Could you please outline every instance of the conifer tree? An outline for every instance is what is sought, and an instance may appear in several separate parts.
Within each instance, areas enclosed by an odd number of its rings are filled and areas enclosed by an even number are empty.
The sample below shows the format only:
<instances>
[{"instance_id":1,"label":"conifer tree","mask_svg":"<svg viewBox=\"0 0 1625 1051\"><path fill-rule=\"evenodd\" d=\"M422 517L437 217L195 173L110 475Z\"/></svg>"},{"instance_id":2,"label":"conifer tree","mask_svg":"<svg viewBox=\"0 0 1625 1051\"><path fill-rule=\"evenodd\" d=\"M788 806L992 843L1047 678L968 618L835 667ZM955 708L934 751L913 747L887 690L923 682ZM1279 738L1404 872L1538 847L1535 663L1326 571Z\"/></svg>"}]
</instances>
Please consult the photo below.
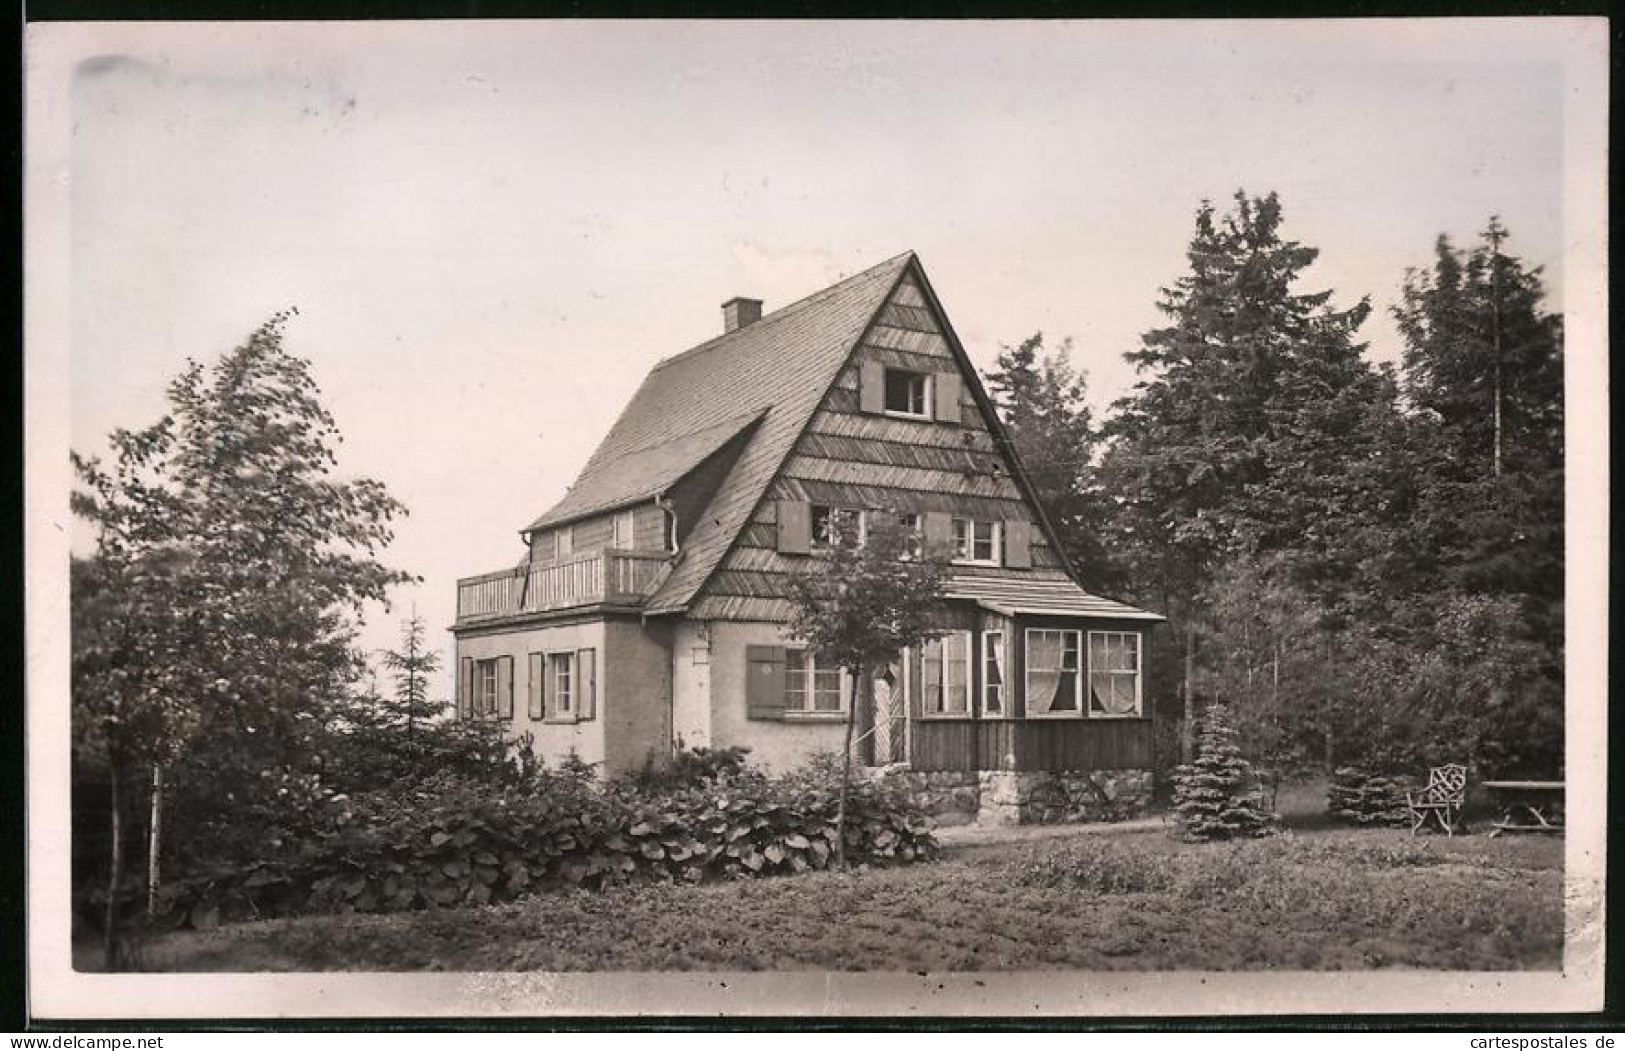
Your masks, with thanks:
<instances>
[{"instance_id":1,"label":"conifer tree","mask_svg":"<svg viewBox=\"0 0 1625 1051\"><path fill-rule=\"evenodd\" d=\"M1217 703L1204 710L1194 761L1175 769L1173 806L1178 824L1185 839L1196 841L1265 836L1275 831L1276 817L1263 806L1261 793L1250 763L1242 755L1225 706Z\"/></svg>"},{"instance_id":2,"label":"conifer tree","mask_svg":"<svg viewBox=\"0 0 1625 1051\"><path fill-rule=\"evenodd\" d=\"M1071 363L1072 340L1064 340L1054 352L1046 351L1042 332L1033 334L1015 347L1005 346L997 358L997 368L986 375L991 394L1024 469L1062 543L1064 556L1080 578L1099 590L1109 588L1115 579L1103 540L1109 504L1097 481L1094 461L1101 438L1088 405L1086 379Z\"/></svg>"}]
</instances>

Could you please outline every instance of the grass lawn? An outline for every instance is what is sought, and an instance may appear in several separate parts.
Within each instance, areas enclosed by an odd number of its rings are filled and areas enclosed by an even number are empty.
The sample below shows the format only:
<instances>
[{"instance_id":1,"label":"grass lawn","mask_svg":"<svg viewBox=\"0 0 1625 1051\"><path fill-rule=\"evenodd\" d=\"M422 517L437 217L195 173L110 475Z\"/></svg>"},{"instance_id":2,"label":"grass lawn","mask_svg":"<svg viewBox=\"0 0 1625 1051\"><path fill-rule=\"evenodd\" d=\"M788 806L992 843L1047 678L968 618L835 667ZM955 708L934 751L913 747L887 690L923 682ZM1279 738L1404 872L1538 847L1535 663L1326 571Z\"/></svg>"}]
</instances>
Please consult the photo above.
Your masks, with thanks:
<instances>
[{"instance_id":1,"label":"grass lawn","mask_svg":"<svg viewBox=\"0 0 1625 1051\"><path fill-rule=\"evenodd\" d=\"M699 886L662 886L556 895L501 906L377 916L327 916L243 924L208 932L174 932L144 947L145 967L175 971L349 970L704 970L1307 969L1416 968L1505 970L1558 968L1562 949L1562 842L1556 839L1463 837L1412 839L1402 831L1309 830L1261 841L1207 845L1182 844L1161 831L1081 834L1027 842L960 846L936 863L869 872L827 873Z\"/></svg>"}]
</instances>

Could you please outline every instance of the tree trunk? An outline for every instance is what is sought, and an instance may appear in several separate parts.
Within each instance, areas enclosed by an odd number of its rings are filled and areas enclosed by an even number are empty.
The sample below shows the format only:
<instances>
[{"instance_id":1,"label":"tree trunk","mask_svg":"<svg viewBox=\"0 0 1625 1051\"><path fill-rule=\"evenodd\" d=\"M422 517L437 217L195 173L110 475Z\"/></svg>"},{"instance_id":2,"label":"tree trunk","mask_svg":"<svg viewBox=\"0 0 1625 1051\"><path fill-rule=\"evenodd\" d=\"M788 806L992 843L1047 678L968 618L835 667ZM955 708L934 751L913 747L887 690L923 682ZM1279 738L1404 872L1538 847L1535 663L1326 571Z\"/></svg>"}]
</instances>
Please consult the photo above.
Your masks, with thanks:
<instances>
[{"instance_id":1,"label":"tree trunk","mask_svg":"<svg viewBox=\"0 0 1625 1051\"><path fill-rule=\"evenodd\" d=\"M155 763L152 770L152 783L149 825L147 876L147 898L146 911L149 919L155 917L157 912L157 897L160 890L162 806L164 779L162 765Z\"/></svg>"},{"instance_id":2,"label":"tree trunk","mask_svg":"<svg viewBox=\"0 0 1625 1051\"><path fill-rule=\"evenodd\" d=\"M1193 624L1187 624L1185 630L1184 668L1182 686L1183 718L1180 747L1181 763L1190 763L1194 750L1195 707L1193 681L1195 664L1196 630Z\"/></svg>"},{"instance_id":3,"label":"tree trunk","mask_svg":"<svg viewBox=\"0 0 1625 1051\"><path fill-rule=\"evenodd\" d=\"M843 751L843 767L837 814L836 869L842 871L845 867L845 838L847 803L850 787L853 741L859 697L863 695L867 682L867 674L860 670L854 674L854 694L848 710Z\"/></svg>"},{"instance_id":4,"label":"tree trunk","mask_svg":"<svg viewBox=\"0 0 1625 1051\"><path fill-rule=\"evenodd\" d=\"M121 820L120 771L118 764L109 759L110 783L110 850L106 905L104 917L104 958L106 970L111 971L117 967L117 932L118 890L122 874L123 857Z\"/></svg>"}]
</instances>

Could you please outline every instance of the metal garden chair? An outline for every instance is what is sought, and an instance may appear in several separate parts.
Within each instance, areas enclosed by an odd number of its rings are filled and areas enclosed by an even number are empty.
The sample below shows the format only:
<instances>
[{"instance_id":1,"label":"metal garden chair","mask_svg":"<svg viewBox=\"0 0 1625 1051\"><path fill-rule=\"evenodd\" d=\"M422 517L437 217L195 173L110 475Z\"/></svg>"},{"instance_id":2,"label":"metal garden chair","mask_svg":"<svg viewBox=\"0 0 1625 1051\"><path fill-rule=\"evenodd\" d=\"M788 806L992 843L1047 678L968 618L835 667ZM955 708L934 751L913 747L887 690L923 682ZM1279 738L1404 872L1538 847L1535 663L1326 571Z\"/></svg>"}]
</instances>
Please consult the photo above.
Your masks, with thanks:
<instances>
[{"instance_id":1,"label":"metal garden chair","mask_svg":"<svg viewBox=\"0 0 1625 1051\"><path fill-rule=\"evenodd\" d=\"M1430 769L1427 785L1419 792L1412 790L1406 792L1406 801L1412 822L1411 832L1413 836L1432 820L1449 836L1453 836L1455 829L1462 824L1461 817L1465 802L1467 771L1465 766L1456 763Z\"/></svg>"}]
</instances>

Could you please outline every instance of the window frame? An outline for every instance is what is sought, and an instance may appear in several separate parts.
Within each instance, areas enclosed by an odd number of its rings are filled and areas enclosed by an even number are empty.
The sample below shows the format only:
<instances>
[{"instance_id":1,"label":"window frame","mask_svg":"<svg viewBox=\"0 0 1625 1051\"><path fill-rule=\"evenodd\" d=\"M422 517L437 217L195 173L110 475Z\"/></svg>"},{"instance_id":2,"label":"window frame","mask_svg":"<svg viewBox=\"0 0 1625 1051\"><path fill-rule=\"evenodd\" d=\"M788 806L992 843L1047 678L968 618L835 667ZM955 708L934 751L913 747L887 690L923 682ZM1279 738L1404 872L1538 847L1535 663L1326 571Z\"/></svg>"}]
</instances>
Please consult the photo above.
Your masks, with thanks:
<instances>
[{"instance_id":1,"label":"window frame","mask_svg":"<svg viewBox=\"0 0 1625 1051\"><path fill-rule=\"evenodd\" d=\"M921 719L963 719L975 717L974 702L975 681L977 677L974 648L972 643L973 631L966 629L955 629L919 647L921 666L919 708ZM962 638L964 643L964 677L965 705L962 710L948 710L946 706L948 699L948 660L950 639ZM926 667L931 660L930 650L934 643L939 656L938 683L942 691L943 711L932 711L929 706L931 700L925 692L927 682Z\"/></svg>"},{"instance_id":2,"label":"window frame","mask_svg":"<svg viewBox=\"0 0 1625 1051\"><path fill-rule=\"evenodd\" d=\"M1084 657L1086 693L1084 699L1088 719L1120 719L1143 718L1143 633L1136 631L1107 629L1097 630L1091 629L1086 632ZM1107 637L1132 638L1134 642L1135 667L1132 672L1112 668L1102 669L1102 673L1115 676L1132 675L1134 686L1134 707L1132 712L1120 714L1092 711L1093 699L1092 682L1095 672L1092 661L1093 641L1096 636Z\"/></svg>"},{"instance_id":3,"label":"window frame","mask_svg":"<svg viewBox=\"0 0 1625 1051\"><path fill-rule=\"evenodd\" d=\"M576 700L576 656L574 650L545 650L544 673L544 722L560 724L579 722ZM565 689L560 689L559 662L562 658ZM562 697L564 705L559 704Z\"/></svg>"},{"instance_id":4,"label":"window frame","mask_svg":"<svg viewBox=\"0 0 1625 1051\"><path fill-rule=\"evenodd\" d=\"M501 657L475 658L474 667L476 678L476 686L472 714L475 719L496 719L499 711L498 684L498 667Z\"/></svg>"},{"instance_id":5,"label":"window frame","mask_svg":"<svg viewBox=\"0 0 1625 1051\"><path fill-rule=\"evenodd\" d=\"M898 557L903 561L911 561L922 557L925 549L924 524L924 515L918 512L900 512L898 516L899 524L908 535L905 540L902 554Z\"/></svg>"},{"instance_id":6,"label":"window frame","mask_svg":"<svg viewBox=\"0 0 1625 1051\"><path fill-rule=\"evenodd\" d=\"M611 529L611 547L618 550L633 550L636 524L635 510L627 509L616 513L612 516Z\"/></svg>"},{"instance_id":7,"label":"window frame","mask_svg":"<svg viewBox=\"0 0 1625 1051\"><path fill-rule=\"evenodd\" d=\"M846 507L828 504L809 504L809 549L813 551L828 551L837 544L829 538L820 535L819 520L819 512L823 511L827 520L836 515L854 515L857 525L857 546L861 547L866 543L868 528L868 515L864 509ZM827 532L827 528L821 532Z\"/></svg>"},{"instance_id":8,"label":"window frame","mask_svg":"<svg viewBox=\"0 0 1625 1051\"><path fill-rule=\"evenodd\" d=\"M883 415L910 420L932 420L933 377L930 372L898 367L885 366L882 371L881 383L882 389L881 403ZM913 382L918 381L920 411L891 408L891 382L894 375L908 377L910 382L908 402L914 402L914 392Z\"/></svg>"},{"instance_id":9,"label":"window frame","mask_svg":"<svg viewBox=\"0 0 1625 1051\"><path fill-rule=\"evenodd\" d=\"M980 676L980 690L981 704L979 712L980 717L988 719L1010 718L1009 703L1009 667L1007 639L1005 629L987 629L981 633ZM995 688L998 692L999 706L997 711L990 711L988 699ZM1000 679L996 685L989 682L989 673L995 666L998 670ZM996 651L998 655L997 663L990 659Z\"/></svg>"},{"instance_id":10,"label":"window frame","mask_svg":"<svg viewBox=\"0 0 1625 1051\"><path fill-rule=\"evenodd\" d=\"M845 720L852 702L853 686L850 674L844 669L818 669L816 655L806 646L785 646L783 696L784 700L783 717L787 720ZM835 709L817 707L817 676L821 673L827 675L833 672L839 675L838 697L840 705ZM793 661L802 665L797 673L800 679L799 689L791 690ZM792 703L792 698L799 698L799 706Z\"/></svg>"},{"instance_id":11,"label":"window frame","mask_svg":"<svg viewBox=\"0 0 1625 1051\"><path fill-rule=\"evenodd\" d=\"M953 564L998 567L1002 565L1002 522L977 519L955 515L950 522L950 535L954 548ZM978 538L976 534L978 526L986 526L990 531L989 539L991 554L986 560L974 557ZM961 551L959 530L962 524L966 526L966 542L963 555Z\"/></svg>"},{"instance_id":12,"label":"window frame","mask_svg":"<svg viewBox=\"0 0 1625 1051\"><path fill-rule=\"evenodd\" d=\"M1024 655L1022 683L1023 687L1023 708L1027 718L1042 719L1084 719L1115 720L1144 718L1143 676L1144 632L1121 629L1102 629L1027 627L1023 634ZM1035 711L1032 706L1031 678L1033 670L1031 643L1032 635L1041 632L1073 636L1077 639L1078 666L1074 671L1077 709L1058 711ZM1131 713L1116 714L1092 711L1092 700L1089 692L1092 675L1090 644L1094 636L1132 636L1135 640L1135 668L1133 673L1135 684L1135 707ZM1109 673L1126 675L1132 673L1111 669L1103 669ZM1063 639L1063 671L1065 656L1065 644Z\"/></svg>"}]
</instances>

